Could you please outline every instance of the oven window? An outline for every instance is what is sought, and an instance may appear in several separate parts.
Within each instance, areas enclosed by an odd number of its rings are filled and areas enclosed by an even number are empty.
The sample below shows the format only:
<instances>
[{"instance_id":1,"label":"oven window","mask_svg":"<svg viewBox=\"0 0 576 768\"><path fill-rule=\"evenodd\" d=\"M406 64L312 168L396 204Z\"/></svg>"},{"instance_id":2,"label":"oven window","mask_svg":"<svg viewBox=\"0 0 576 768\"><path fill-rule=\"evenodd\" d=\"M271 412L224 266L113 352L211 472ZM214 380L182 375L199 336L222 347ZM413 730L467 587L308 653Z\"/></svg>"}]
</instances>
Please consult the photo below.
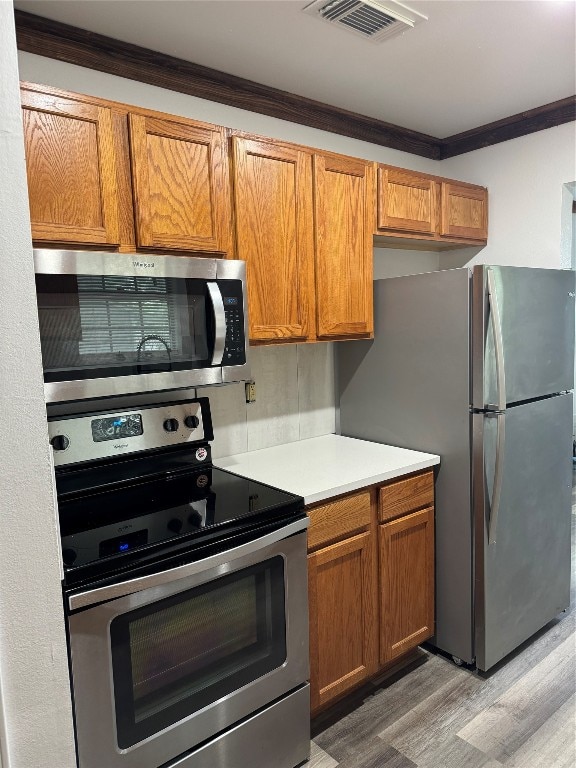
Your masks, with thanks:
<instances>
[{"instance_id":1,"label":"oven window","mask_svg":"<svg viewBox=\"0 0 576 768\"><path fill-rule=\"evenodd\" d=\"M246 685L283 664L286 659L286 639L283 559L279 556L246 569L117 617L110 626L118 747L127 748Z\"/></svg>"},{"instance_id":2,"label":"oven window","mask_svg":"<svg viewBox=\"0 0 576 768\"><path fill-rule=\"evenodd\" d=\"M207 366L213 331L208 320L205 280L143 276L36 275L42 355L46 381L92 378L186 369Z\"/></svg>"}]
</instances>

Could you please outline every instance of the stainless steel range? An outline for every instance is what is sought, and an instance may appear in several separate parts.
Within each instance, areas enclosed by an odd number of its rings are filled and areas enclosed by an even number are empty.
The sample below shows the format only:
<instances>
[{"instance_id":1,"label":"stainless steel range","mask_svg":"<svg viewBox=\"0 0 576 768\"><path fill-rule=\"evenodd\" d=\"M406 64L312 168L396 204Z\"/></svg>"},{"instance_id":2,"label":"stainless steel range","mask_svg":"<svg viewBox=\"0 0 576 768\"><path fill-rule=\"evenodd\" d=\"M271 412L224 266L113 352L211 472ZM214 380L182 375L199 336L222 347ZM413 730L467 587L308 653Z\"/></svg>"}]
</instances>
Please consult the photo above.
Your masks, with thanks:
<instances>
[{"instance_id":1,"label":"stainless steel range","mask_svg":"<svg viewBox=\"0 0 576 768\"><path fill-rule=\"evenodd\" d=\"M212 467L210 459L211 420L207 398L54 418L48 424L54 452L65 576L64 592L67 615L79 768L270 768L295 768L309 757L308 626L305 515L301 498Z\"/></svg>"}]
</instances>

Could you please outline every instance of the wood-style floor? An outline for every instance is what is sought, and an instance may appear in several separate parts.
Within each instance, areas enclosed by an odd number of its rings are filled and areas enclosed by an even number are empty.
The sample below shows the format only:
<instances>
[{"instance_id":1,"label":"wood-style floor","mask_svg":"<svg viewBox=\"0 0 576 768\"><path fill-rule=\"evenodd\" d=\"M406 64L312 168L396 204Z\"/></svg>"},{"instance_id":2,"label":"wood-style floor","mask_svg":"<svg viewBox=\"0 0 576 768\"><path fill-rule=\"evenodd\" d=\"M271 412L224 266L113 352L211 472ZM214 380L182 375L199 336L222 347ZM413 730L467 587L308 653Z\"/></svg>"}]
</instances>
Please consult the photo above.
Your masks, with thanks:
<instances>
[{"instance_id":1,"label":"wood-style floor","mask_svg":"<svg viewBox=\"0 0 576 768\"><path fill-rule=\"evenodd\" d=\"M529 641L486 677L457 666L443 657L423 651L411 671L365 688L355 696L318 717L312 726L312 756L307 768L461 768L576 768L576 592L573 579L570 609ZM573 566L576 562L576 471L573 492L572 544Z\"/></svg>"}]
</instances>

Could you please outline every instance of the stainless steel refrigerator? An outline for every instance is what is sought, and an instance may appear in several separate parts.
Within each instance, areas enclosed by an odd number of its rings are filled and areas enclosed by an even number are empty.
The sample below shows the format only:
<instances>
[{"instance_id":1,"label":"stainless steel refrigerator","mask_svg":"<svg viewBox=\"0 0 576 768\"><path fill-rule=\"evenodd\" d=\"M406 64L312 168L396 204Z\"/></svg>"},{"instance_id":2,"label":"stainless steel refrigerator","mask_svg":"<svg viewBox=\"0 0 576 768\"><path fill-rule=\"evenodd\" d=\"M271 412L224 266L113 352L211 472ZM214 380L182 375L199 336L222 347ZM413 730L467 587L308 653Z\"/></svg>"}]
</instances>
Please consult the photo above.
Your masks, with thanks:
<instances>
[{"instance_id":1,"label":"stainless steel refrigerator","mask_svg":"<svg viewBox=\"0 0 576 768\"><path fill-rule=\"evenodd\" d=\"M375 337L373 341L339 343L337 351L341 434L438 454L442 457L436 482L436 622L433 643L448 654L487 671L570 605L570 527L572 464L572 394L574 374L574 275L573 271L480 266L375 281Z\"/></svg>"}]
</instances>

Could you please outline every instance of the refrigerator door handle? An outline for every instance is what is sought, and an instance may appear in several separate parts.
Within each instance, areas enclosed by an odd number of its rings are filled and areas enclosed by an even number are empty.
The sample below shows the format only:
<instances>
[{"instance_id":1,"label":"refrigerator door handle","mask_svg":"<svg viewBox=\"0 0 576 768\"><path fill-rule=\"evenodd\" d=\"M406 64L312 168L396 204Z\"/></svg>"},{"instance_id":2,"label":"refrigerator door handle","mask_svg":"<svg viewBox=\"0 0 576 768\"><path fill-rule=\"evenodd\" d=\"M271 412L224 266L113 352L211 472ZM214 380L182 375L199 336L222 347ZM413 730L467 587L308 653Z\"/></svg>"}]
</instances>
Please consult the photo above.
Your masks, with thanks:
<instances>
[{"instance_id":1,"label":"refrigerator door handle","mask_svg":"<svg viewBox=\"0 0 576 768\"><path fill-rule=\"evenodd\" d=\"M488 529L488 542L491 546L496 543L496 536L501 496L503 473L502 471L503 467L505 440L505 413L499 413L494 416L497 420L497 439L492 497L490 501L490 513Z\"/></svg>"},{"instance_id":2,"label":"refrigerator door handle","mask_svg":"<svg viewBox=\"0 0 576 768\"><path fill-rule=\"evenodd\" d=\"M499 307L493 272L490 268L486 268L487 280L488 298L490 310L489 315L494 339L498 398L498 402L495 409L493 405L487 405L488 409L502 411L506 410L506 392L505 373L504 350Z\"/></svg>"}]
</instances>

